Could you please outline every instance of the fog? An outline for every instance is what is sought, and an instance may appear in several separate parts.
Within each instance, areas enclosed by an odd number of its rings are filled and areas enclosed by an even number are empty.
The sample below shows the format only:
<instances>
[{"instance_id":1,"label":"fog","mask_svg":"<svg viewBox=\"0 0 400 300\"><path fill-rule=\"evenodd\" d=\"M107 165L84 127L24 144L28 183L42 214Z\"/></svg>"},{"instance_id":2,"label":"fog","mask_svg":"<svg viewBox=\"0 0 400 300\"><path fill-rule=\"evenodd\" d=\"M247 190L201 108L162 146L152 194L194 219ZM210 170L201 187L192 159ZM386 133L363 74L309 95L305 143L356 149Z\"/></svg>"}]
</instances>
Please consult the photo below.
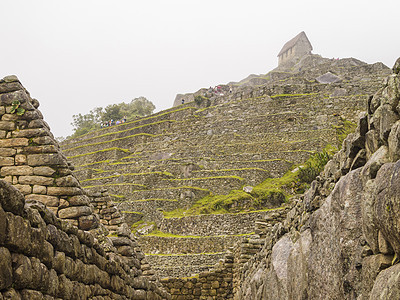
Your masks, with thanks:
<instances>
[{"instance_id":1,"label":"fog","mask_svg":"<svg viewBox=\"0 0 400 300\"><path fill-rule=\"evenodd\" d=\"M144 1L128 0L108 1L98 0L94 1L18 0L9 1L1 0L0 6L1 45L0 50L0 77L15 74L32 96L41 102L40 109L50 125L55 136L66 136L72 134L72 115L87 112L95 107L129 101L140 96L146 97L156 105L157 111L171 107L176 94L196 91L202 87L241 80L249 75L266 73L277 66L277 55L284 43L304 30L314 48L313 53L320 54L325 57L354 57L369 63L382 62L391 68L400 53L398 16L400 2L395 0L369 1L237 1L233 0L201 1Z\"/></svg>"}]
</instances>

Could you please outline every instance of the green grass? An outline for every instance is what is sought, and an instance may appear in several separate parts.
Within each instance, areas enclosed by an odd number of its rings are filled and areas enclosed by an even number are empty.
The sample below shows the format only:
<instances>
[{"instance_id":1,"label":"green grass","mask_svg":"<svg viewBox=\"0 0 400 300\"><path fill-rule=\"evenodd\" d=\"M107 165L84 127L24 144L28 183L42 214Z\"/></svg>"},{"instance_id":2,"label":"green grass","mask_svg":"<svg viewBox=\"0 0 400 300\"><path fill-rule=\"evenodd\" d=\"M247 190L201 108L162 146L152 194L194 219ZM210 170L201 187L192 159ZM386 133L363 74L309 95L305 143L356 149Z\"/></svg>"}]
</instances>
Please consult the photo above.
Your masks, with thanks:
<instances>
[{"instance_id":1,"label":"green grass","mask_svg":"<svg viewBox=\"0 0 400 300\"><path fill-rule=\"evenodd\" d=\"M269 203L283 203L288 202L291 197L297 194L302 193L308 188L309 184L321 171L331 156L338 149L328 144L322 152L311 155L302 167L287 171L282 177L276 178L269 178L254 187L250 194L241 190L232 190L228 195L217 195L211 194L195 202L192 207L186 210L182 209L178 209L164 213L165 218L192 216L192 215L213 214L237 213L262 210ZM310 176L304 176L305 173Z\"/></svg>"},{"instance_id":2,"label":"green grass","mask_svg":"<svg viewBox=\"0 0 400 300\"><path fill-rule=\"evenodd\" d=\"M354 123L341 117L340 120L340 124L337 126L333 126L333 127L336 131L338 142L338 148L340 149L342 145L343 140L351 133L354 132L357 126L358 125Z\"/></svg>"}]
</instances>

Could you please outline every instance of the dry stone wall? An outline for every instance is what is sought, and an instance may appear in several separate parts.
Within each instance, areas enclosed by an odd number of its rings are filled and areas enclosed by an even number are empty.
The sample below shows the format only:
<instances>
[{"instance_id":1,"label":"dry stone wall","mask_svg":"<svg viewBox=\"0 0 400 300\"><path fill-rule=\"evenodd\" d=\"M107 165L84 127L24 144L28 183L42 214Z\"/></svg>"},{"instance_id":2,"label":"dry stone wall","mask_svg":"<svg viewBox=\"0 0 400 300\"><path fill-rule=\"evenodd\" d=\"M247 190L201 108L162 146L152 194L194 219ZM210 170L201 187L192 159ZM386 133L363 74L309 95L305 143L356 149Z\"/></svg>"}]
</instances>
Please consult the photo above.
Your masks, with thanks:
<instances>
[{"instance_id":1,"label":"dry stone wall","mask_svg":"<svg viewBox=\"0 0 400 300\"><path fill-rule=\"evenodd\" d=\"M84 193L78 181L72 173L73 168L62 153L41 113L38 109L39 102L31 98L29 94L22 86L15 76L9 76L0 81L0 114L1 118L0 125L0 176L6 181L11 183L23 193L27 200L36 200L42 202L60 218L68 220L73 224L84 230L92 229L98 226L98 221L92 213L89 199Z\"/></svg>"},{"instance_id":2,"label":"dry stone wall","mask_svg":"<svg viewBox=\"0 0 400 300\"><path fill-rule=\"evenodd\" d=\"M39 104L37 100L31 98L15 76L10 76L0 80L0 176L5 180L0 180L0 249L1 253L0 292L0 299L169 299L170 295L162 287L151 269L127 225L122 223L120 214L106 194L95 194L92 200L82 188L72 172L73 168L62 153L42 115L37 108ZM107 238L109 230L114 234Z\"/></svg>"},{"instance_id":3,"label":"dry stone wall","mask_svg":"<svg viewBox=\"0 0 400 300\"><path fill-rule=\"evenodd\" d=\"M167 293L158 288L156 284L148 281L141 277L140 265L136 259L132 259L131 264L125 262L116 255L107 254L96 238L91 233L79 229L68 222L58 218L40 202L33 200L25 201L24 196L14 187L4 181L0 181L0 299L11 299L108 299L165 299L169 297Z\"/></svg>"}]
</instances>

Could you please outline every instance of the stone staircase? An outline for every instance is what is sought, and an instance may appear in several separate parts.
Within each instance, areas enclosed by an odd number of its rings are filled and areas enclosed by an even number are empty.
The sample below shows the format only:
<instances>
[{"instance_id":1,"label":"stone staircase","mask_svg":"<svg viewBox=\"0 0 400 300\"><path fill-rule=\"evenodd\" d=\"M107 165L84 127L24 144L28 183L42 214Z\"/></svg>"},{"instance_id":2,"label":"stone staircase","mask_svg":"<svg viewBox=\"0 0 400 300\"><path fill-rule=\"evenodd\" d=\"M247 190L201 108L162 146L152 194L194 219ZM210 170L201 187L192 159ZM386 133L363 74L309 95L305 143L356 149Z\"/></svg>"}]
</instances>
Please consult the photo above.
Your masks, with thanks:
<instances>
[{"instance_id":1,"label":"stone staircase","mask_svg":"<svg viewBox=\"0 0 400 300\"><path fill-rule=\"evenodd\" d=\"M177 218L165 218L163 213L177 209L187 209L200 199L211 194L225 194L249 185L254 186L271 177L280 177L293 166L303 163L313 152L320 151L328 144L338 144L336 127L344 120L355 120L358 111L363 111L367 99L364 93L377 86L386 75L387 70L373 65L336 65L326 62L317 68L304 69L300 72L285 72L272 74L265 84L258 86L236 86L232 94L212 98L208 104L191 102L116 126L100 129L72 140L65 141L62 146L63 152L75 166L75 173L84 188L91 192L108 190L127 222L131 225L138 221L155 222L157 228L165 234L142 236L139 240L149 262L162 277L186 277L209 269L240 239L249 239L254 233L254 221L266 218L270 211L246 212L235 214L188 216ZM313 79L325 70L334 70L338 74L347 74L341 83L320 84Z\"/></svg>"}]
</instances>

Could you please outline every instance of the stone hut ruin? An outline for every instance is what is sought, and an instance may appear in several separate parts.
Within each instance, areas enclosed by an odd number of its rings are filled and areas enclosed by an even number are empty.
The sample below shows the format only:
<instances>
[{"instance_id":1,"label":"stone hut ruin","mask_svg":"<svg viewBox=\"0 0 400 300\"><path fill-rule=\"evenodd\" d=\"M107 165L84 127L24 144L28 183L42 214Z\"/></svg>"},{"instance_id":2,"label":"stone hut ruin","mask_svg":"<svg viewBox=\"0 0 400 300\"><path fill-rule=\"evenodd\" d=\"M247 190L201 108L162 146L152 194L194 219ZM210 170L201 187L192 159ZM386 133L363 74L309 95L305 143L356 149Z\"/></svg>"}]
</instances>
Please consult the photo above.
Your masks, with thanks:
<instances>
[{"instance_id":1,"label":"stone hut ruin","mask_svg":"<svg viewBox=\"0 0 400 300\"><path fill-rule=\"evenodd\" d=\"M311 52L313 48L304 31L303 31L297 35L293 38L284 44L283 48L281 50L277 55L279 59L278 65L280 66L292 60L297 57L301 57L305 55L311 54Z\"/></svg>"}]
</instances>

